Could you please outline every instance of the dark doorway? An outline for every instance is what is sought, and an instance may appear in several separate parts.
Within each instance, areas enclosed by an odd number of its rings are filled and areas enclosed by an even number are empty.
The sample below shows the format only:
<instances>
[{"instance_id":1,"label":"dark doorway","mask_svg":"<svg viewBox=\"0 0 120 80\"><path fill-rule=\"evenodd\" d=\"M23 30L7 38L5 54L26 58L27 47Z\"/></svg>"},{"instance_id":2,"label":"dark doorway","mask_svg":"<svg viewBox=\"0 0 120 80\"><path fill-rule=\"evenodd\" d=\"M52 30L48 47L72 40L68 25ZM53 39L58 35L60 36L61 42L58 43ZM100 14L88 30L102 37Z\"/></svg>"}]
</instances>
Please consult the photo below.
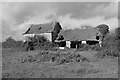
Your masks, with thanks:
<instances>
[{"instance_id":1,"label":"dark doorway","mask_svg":"<svg viewBox=\"0 0 120 80\"><path fill-rule=\"evenodd\" d=\"M79 46L81 43L81 41L71 41L71 48L79 48Z\"/></svg>"},{"instance_id":2,"label":"dark doorway","mask_svg":"<svg viewBox=\"0 0 120 80\"><path fill-rule=\"evenodd\" d=\"M70 43L71 48L76 48L76 46L75 41L71 41L71 45Z\"/></svg>"},{"instance_id":3,"label":"dark doorway","mask_svg":"<svg viewBox=\"0 0 120 80\"><path fill-rule=\"evenodd\" d=\"M94 45L100 43L97 41L86 41L86 43L90 45Z\"/></svg>"},{"instance_id":4,"label":"dark doorway","mask_svg":"<svg viewBox=\"0 0 120 80\"><path fill-rule=\"evenodd\" d=\"M58 43L59 47L66 47L66 41L62 41Z\"/></svg>"}]
</instances>

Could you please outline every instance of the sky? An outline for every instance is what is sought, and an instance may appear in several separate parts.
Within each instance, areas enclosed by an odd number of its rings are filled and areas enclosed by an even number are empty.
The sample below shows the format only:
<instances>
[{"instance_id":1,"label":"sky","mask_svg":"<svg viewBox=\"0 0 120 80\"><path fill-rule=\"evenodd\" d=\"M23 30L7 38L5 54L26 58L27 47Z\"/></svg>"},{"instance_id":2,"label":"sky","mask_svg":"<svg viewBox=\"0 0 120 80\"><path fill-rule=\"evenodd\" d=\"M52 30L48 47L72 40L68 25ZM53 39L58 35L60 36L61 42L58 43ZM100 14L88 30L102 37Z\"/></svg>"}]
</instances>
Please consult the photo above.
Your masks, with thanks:
<instances>
[{"instance_id":1,"label":"sky","mask_svg":"<svg viewBox=\"0 0 120 80\"><path fill-rule=\"evenodd\" d=\"M94 27L95 27L101 24L107 24L111 30L116 29L114 28L118 27L118 3L114 1L112 2L74 2L54 2L56 0L53 0L53 2L16 2L10 2L5 0L4 2L0 3L1 6L2 4L2 8L0 8L0 12L2 12L2 15L0 15L2 27L1 25L0 30L2 30L2 35L0 35L3 42L7 37L11 36L16 40L22 40L23 38L22 33L24 33L30 26L30 24L40 24L47 23L53 21L59 21L63 29L70 29L79 28L83 25L90 25Z\"/></svg>"}]
</instances>

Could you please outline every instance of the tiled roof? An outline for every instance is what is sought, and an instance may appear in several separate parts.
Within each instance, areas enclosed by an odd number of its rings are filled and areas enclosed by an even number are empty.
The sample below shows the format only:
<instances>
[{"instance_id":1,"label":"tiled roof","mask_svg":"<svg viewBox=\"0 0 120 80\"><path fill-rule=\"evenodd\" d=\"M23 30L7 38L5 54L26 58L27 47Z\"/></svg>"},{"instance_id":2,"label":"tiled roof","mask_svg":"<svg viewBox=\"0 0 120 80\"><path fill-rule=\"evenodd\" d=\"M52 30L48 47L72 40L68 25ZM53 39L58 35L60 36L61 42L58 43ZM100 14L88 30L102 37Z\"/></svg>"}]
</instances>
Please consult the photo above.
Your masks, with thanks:
<instances>
[{"instance_id":1,"label":"tiled roof","mask_svg":"<svg viewBox=\"0 0 120 80\"><path fill-rule=\"evenodd\" d=\"M71 29L67 30L64 30L60 32L58 37L62 35L64 38L64 40L74 41L77 40L92 40L90 39L94 40L93 39L95 40L96 39L96 35L100 32L96 29Z\"/></svg>"},{"instance_id":2,"label":"tiled roof","mask_svg":"<svg viewBox=\"0 0 120 80\"><path fill-rule=\"evenodd\" d=\"M41 24L32 24L30 27L24 34L35 34L46 33L50 32L54 29L55 23L53 22L49 23Z\"/></svg>"}]
</instances>

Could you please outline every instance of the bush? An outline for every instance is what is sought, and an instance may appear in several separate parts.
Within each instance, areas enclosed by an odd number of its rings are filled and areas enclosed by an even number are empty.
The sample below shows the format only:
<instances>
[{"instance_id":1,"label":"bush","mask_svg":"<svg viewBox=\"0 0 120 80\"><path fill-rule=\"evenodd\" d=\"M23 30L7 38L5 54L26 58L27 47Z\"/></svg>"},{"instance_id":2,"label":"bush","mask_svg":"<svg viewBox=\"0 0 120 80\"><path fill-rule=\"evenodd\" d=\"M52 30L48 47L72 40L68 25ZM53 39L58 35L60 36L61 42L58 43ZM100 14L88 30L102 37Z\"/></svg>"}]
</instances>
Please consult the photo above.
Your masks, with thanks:
<instances>
[{"instance_id":1,"label":"bush","mask_svg":"<svg viewBox=\"0 0 120 80\"><path fill-rule=\"evenodd\" d=\"M117 38L120 39L120 27L118 27L117 29L116 27L115 33Z\"/></svg>"},{"instance_id":2,"label":"bush","mask_svg":"<svg viewBox=\"0 0 120 80\"><path fill-rule=\"evenodd\" d=\"M36 37L31 38L33 37L29 37L30 41L31 42L25 42L24 45L24 50L26 51L31 50L42 49L47 50L51 50L51 49L56 51L58 49L56 48L55 49L52 47L55 47L58 45L54 43L49 41L50 40L48 40L43 36L34 36Z\"/></svg>"},{"instance_id":3,"label":"bush","mask_svg":"<svg viewBox=\"0 0 120 80\"><path fill-rule=\"evenodd\" d=\"M35 49L44 49L48 50L52 48L57 46L57 44L56 44L52 42L51 42L44 37L42 36L36 36L36 37L32 39L32 41L34 45Z\"/></svg>"},{"instance_id":4,"label":"bush","mask_svg":"<svg viewBox=\"0 0 120 80\"><path fill-rule=\"evenodd\" d=\"M33 62L37 61L36 57L35 57L31 55L27 55L29 56L22 57L21 60L22 63L29 62Z\"/></svg>"},{"instance_id":5,"label":"bush","mask_svg":"<svg viewBox=\"0 0 120 80\"><path fill-rule=\"evenodd\" d=\"M98 52L99 56L104 57L105 56L118 57L120 56L119 49L120 49L120 45L119 44L120 40L118 40L114 37L116 36L111 36L109 35L105 40L103 43L102 49L99 51Z\"/></svg>"},{"instance_id":6,"label":"bush","mask_svg":"<svg viewBox=\"0 0 120 80\"><path fill-rule=\"evenodd\" d=\"M6 42L2 42L2 48L23 48L23 44L24 45L22 41L9 40L4 41Z\"/></svg>"},{"instance_id":7,"label":"bush","mask_svg":"<svg viewBox=\"0 0 120 80\"><path fill-rule=\"evenodd\" d=\"M84 57L79 54L73 53L75 54L68 54L70 53L66 54L61 54L60 52L52 53L48 52L50 51L45 51L41 52L37 53L39 54L32 55L28 55L20 58L20 60L22 63L31 62L42 62L51 61L55 63L55 65L59 65L68 63L73 62L81 62L81 61L85 62L89 62L89 60L88 59Z\"/></svg>"},{"instance_id":8,"label":"bush","mask_svg":"<svg viewBox=\"0 0 120 80\"><path fill-rule=\"evenodd\" d=\"M115 57L119 57L120 55L118 51L114 50L105 49L103 50L98 52L97 56L101 58L105 57L106 56Z\"/></svg>"},{"instance_id":9,"label":"bush","mask_svg":"<svg viewBox=\"0 0 120 80\"><path fill-rule=\"evenodd\" d=\"M91 50L98 51L98 55L102 57L107 56L115 57L119 57L120 55L120 50L119 52L120 48L120 39L116 39L116 36L111 35L107 35L109 36L106 36L103 42L102 47L99 46L99 44L94 45L90 45L84 44L86 45L80 45L80 48L78 48L78 51L84 51Z\"/></svg>"},{"instance_id":10,"label":"bush","mask_svg":"<svg viewBox=\"0 0 120 80\"><path fill-rule=\"evenodd\" d=\"M78 49L80 51L84 51L91 50L100 51L101 49L99 45L100 44L93 45L83 44L82 43Z\"/></svg>"},{"instance_id":11,"label":"bush","mask_svg":"<svg viewBox=\"0 0 120 80\"><path fill-rule=\"evenodd\" d=\"M40 43L38 47L35 49L41 49L48 50L52 50L57 51L57 48L54 47L57 47L57 44L50 42L43 42L45 43Z\"/></svg>"}]
</instances>

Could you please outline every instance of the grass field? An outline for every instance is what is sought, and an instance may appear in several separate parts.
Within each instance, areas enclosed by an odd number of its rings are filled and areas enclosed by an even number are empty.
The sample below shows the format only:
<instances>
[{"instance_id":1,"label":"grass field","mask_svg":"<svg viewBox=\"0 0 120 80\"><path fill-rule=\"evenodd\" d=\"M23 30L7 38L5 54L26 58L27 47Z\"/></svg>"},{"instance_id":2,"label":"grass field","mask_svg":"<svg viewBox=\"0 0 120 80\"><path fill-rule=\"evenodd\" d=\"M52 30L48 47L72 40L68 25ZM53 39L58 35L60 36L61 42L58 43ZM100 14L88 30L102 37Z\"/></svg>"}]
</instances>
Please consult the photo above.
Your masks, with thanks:
<instances>
[{"instance_id":1,"label":"grass field","mask_svg":"<svg viewBox=\"0 0 120 80\"><path fill-rule=\"evenodd\" d=\"M23 45L21 45L21 42L17 42L13 41L4 42L1 51L2 49L2 77L5 78L118 78L118 61L120 45L120 39L116 39L114 36L110 36L105 39L105 40L102 48L98 47L98 45L90 46L88 45L80 47L82 48L76 49L69 49L67 48L63 50L61 50L56 47L54 47L54 45L50 43L44 43L44 46L43 44L38 48L32 51L26 51L22 50Z\"/></svg>"},{"instance_id":2,"label":"grass field","mask_svg":"<svg viewBox=\"0 0 120 80\"><path fill-rule=\"evenodd\" d=\"M97 53L96 51L78 51L74 49L60 50L52 51L54 50L37 50L25 52L23 51L18 51L14 49L2 49L2 77L5 78L118 78L118 60L117 56L116 58L109 57L107 56L103 58L98 58Z\"/></svg>"}]
</instances>

